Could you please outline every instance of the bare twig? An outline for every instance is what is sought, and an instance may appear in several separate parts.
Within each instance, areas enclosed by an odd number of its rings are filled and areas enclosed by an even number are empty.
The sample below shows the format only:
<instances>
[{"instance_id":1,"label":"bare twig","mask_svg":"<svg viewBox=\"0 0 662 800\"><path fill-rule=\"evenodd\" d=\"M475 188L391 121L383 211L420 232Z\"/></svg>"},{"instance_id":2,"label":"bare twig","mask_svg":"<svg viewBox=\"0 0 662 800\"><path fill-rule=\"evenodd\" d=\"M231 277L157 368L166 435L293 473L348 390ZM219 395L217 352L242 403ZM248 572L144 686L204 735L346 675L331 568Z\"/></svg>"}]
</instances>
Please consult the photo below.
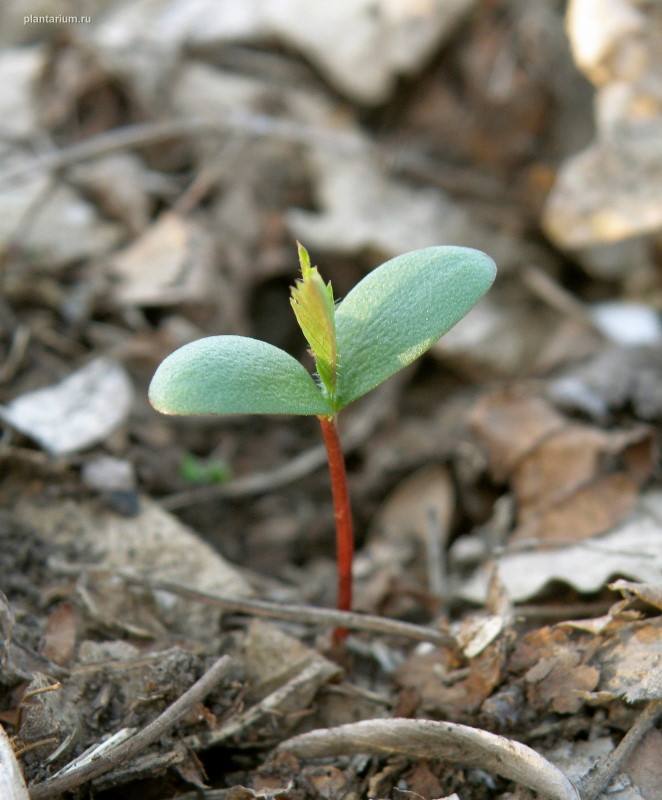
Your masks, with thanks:
<instances>
[{"instance_id":1,"label":"bare twig","mask_svg":"<svg viewBox=\"0 0 662 800\"><path fill-rule=\"evenodd\" d=\"M443 163L417 150L384 144L375 145L359 131L346 131L317 127L269 115L244 110L236 110L214 120L207 118L175 119L157 122L148 122L114 129L68 147L43 153L30 160L0 172L0 184L26 177L37 172L55 173L79 163L91 160L121 150L143 147L176 137L220 137L235 133L254 138L270 138L295 144L310 146L348 156L354 156L369 152L379 159L388 171L411 176L436 185L452 193L466 194L490 201L497 199L504 203L504 188L502 182L478 172Z\"/></svg>"},{"instance_id":2,"label":"bare twig","mask_svg":"<svg viewBox=\"0 0 662 800\"><path fill-rule=\"evenodd\" d=\"M450 635L430 627L418 625L397 620L352 612L347 612L301 605L275 603L267 601L230 598L190 588L173 582L153 580L122 570L117 570L113 572L129 584L148 588L154 591L162 591L181 597L234 612L260 617L293 621L302 623L331 625L402 637L420 641L426 641L445 646L455 646L455 641ZM83 565L73 565L50 561L50 568L62 574L73 574L101 572L108 574L108 568Z\"/></svg>"},{"instance_id":3,"label":"bare twig","mask_svg":"<svg viewBox=\"0 0 662 800\"><path fill-rule=\"evenodd\" d=\"M29 326L21 322L16 328L14 332L8 353L4 362L0 368L0 385L9 382L16 374L27 351L28 345L30 341L31 333Z\"/></svg>"},{"instance_id":4,"label":"bare twig","mask_svg":"<svg viewBox=\"0 0 662 800\"><path fill-rule=\"evenodd\" d=\"M202 118L176 119L160 122L141 123L111 130L65 148L48 152L0 173L0 183L11 181L42 171L53 173L83 162L121 150L142 147L170 139L186 136L223 136L233 132L239 132L256 138L269 137L293 143L322 145L333 150L348 153L360 153L366 146L362 137L354 134L322 129L271 116L241 111L236 111L216 120Z\"/></svg>"},{"instance_id":5,"label":"bare twig","mask_svg":"<svg viewBox=\"0 0 662 800\"><path fill-rule=\"evenodd\" d=\"M528 264L521 271L522 278L527 287L542 301L551 308L566 316L586 324L591 327L595 327L586 306L549 274L536 265Z\"/></svg>"},{"instance_id":6,"label":"bare twig","mask_svg":"<svg viewBox=\"0 0 662 800\"><path fill-rule=\"evenodd\" d=\"M188 753L208 750L233 738L240 747L242 742L249 747L255 747L257 742L250 732L254 732L256 726L272 729L274 718L279 718L298 703L293 703L294 698L308 695L309 691L325 684L341 670L326 659L317 657L303 666L290 678L260 700L239 713L235 713L216 727L186 736L180 742L180 747L165 753L148 754L132 762L128 769L118 770L94 783L96 788L104 789L146 776L161 773L166 769L182 763Z\"/></svg>"},{"instance_id":7,"label":"bare twig","mask_svg":"<svg viewBox=\"0 0 662 800\"><path fill-rule=\"evenodd\" d=\"M217 685L230 669L231 659L227 656L223 656L215 662L205 674L159 716L139 732L104 755L64 774L47 780L29 789L30 800L46 800L63 792L71 790L107 772L123 762L132 758L158 739L184 716L193 706L202 701L211 690Z\"/></svg>"},{"instance_id":8,"label":"bare twig","mask_svg":"<svg viewBox=\"0 0 662 800\"><path fill-rule=\"evenodd\" d=\"M146 585L155 590L169 592L182 597L217 606L226 610L261 617L307 623L331 625L357 630L362 630L451 646L455 645L454 639L449 635L433 628L400 621L388 618L358 613L290 604L281 604L258 600L240 600L232 598L226 598L213 594L191 589L165 581L145 581L137 579L138 585ZM130 584L133 579L124 576Z\"/></svg>"},{"instance_id":9,"label":"bare twig","mask_svg":"<svg viewBox=\"0 0 662 800\"><path fill-rule=\"evenodd\" d=\"M598 763L580 782L580 792L582 800L596 800L613 778L641 740L656 724L662 715L662 700L654 700L647 704L619 744L603 761Z\"/></svg>"}]
</instances>

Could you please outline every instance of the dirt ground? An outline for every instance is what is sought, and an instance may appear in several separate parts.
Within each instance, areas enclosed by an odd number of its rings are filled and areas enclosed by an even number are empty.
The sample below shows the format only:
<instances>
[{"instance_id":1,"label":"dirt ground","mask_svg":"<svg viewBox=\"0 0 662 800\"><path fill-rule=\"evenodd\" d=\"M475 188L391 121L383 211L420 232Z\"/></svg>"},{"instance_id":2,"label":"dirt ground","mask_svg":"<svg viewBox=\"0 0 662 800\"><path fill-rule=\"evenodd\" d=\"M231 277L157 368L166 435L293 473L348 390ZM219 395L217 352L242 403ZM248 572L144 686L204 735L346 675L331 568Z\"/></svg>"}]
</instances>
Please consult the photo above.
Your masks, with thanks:
<instances>
[{"instance_id":1,"label":"dirt ground","mask_svg":"<svg viewBox=\"0 0 662 800\"><path fill-rule=\"evenodd\" d=\"M662 706L662 488L658 455L662 396L662 11L649 0L372 0L236 2L232 0L10 0L0 7L0 785L0 800L156 800L487 799L661 800ZM425 356L340 413L356 533L354 617L337 615L333 505L319 426L313 416L165 417L150 407L146 389L159 363L179 346L207 335L233 334L265 340L314 368L287 298L298 271L296 240L304 244L340 299L375 266L410 249L449 244L479 248L497 262L498 278L486 297ZM332 635L338 623L351 631L342 645Z\"/></svg>"}]
</instances>

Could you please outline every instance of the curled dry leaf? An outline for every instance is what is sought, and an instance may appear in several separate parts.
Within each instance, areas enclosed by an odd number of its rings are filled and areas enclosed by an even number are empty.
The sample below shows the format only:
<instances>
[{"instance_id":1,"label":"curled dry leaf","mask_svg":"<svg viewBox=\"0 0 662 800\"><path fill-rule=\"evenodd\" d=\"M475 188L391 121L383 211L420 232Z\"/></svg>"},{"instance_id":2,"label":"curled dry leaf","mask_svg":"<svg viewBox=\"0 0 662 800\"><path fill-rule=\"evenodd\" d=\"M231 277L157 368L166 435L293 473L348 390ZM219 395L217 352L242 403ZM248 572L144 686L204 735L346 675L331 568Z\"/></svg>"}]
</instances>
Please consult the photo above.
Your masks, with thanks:
<instances>
[{"instance_id":1,"label":"curled dry leaf","mask_svg":"<svg viewBox=\"0 0 662 800\"><path fill-rule=\"evenodd\" d=\"M450 760L457 764L489 770L538 792L543 796L552 800L579 800L579 794L564 774L539 754L521 743L478 729L453 723L428 720L394 719L387 720L379 719L358 722L329 729L315 730L293 738L281 744L277 750L303 758L321 758L345 754L368 753L379 755L399 754L410 757Z\"/></svg>"},{"instance_id":2,"label":"curled dry leaf","mask_svg":"<svg viewBox=\"0 0 662 800\"><path fill-rule=\"evenodd\" d=\"M662 611L662 584L658 583L639 583L628 581L624 579L619 579L608 586L611 590L620 592L624 598L629 599L636 598Z\"/></svg>"},{"instance_id":3,"label":"curled dry leaf","mask_svg":"<svg viewBox=\"0 0 662 800\"><path fill-rule=\"evenodd\" d=\"M658 582L662 563L659 545L659 522L662 505L662 492L651 491L641 495L634 510L621 524L602 536L578 542L571 546L543 551L507 553L498 560L500 578L513 602L520 602L536 595L554 580L571 585L580 592L587 593L598 591L612 578L621 575L643 582ZM458 593L464 599L480 603L485 600L491 572L487 567L482 567L463 583Z\"/></svg>"},{"instance_id":4,"label":"curled dry leaf","mask_svg":"<svg viewBox=\"0 0 662 800\"><path fill-rule=\"evenodd\" d=\"M28 791L22 773L15 756L10 742L2 726L0 726L0 796L5 800L29 800Z\"/></svg>"}]
</instances>

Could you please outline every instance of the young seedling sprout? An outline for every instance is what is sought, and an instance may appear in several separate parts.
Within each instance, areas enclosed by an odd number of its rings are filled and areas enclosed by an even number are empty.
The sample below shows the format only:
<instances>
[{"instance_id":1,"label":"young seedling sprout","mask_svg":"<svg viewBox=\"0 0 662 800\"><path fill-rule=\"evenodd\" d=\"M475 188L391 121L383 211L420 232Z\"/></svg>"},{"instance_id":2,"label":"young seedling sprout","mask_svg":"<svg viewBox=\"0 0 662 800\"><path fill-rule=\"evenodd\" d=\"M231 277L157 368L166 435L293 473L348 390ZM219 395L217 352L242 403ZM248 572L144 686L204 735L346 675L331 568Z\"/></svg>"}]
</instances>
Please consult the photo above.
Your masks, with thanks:
<instances>
[{"instance_id":1,"label":"young seedling sprout","mask_svg":"<svg viewBox=\"0 0 662 800\"><path fill-rule=\"evenodd\" d=\"M291 291L291 304L315 362L315 378L293 357L273 345L247 337L224 335L204 338L181 347L165 359L154 374L148 393L154 409L166 414L188 415L219 414L280 414L315 415L319 419L328 459L335 513L337 554L338 609L352 610L352 565L354 542L345 464L337 428L337 412L421 356L471 309L490 287L497 271L494 262L484 253L467 247L441 246L414 251L391 259L365 276L337 306L330 283L325 284L316 267L312 267L306 249L298 244L301 277ZM335 638L342 639L346 631L338 628Z\"/></svg>"}]
</instances>

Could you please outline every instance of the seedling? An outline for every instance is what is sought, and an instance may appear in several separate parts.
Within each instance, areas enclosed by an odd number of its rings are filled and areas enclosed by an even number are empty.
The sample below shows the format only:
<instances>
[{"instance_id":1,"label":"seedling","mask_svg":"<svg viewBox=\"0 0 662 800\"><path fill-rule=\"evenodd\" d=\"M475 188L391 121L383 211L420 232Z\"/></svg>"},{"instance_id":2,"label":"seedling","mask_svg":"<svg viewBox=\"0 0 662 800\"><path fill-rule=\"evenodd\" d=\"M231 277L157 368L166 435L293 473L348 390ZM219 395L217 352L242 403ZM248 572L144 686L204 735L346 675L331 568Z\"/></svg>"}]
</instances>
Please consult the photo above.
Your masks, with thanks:
<instances>
[{"instance_id":1,"label":"seedling","mask_svg":"<svg viewBox=\"0 0 662 800\"><path fill-rule=\"evenodd\" d=\"M298 251L302 277L291 290L291 304L315 362L316 373L314 377L293 357L269 343L246 337L227 335L206 337L181 347L161 362L149 387L150 402L160 413L181 415L224 414L288 414L317 416L320 422L330 471L336 526L338 609L352 609L352 565L354 541L344 459L337 429L338 412L422 355L475 305L493 283L496 270L493 260L480 251L462 247L442 246L422 249L393 258L367 274L337 306L330 282L325 284L316 267L312 267L307 251L299 244ZM336 639L342 639L346 631L336 630Z\"/></svg>"}]
</instances>

